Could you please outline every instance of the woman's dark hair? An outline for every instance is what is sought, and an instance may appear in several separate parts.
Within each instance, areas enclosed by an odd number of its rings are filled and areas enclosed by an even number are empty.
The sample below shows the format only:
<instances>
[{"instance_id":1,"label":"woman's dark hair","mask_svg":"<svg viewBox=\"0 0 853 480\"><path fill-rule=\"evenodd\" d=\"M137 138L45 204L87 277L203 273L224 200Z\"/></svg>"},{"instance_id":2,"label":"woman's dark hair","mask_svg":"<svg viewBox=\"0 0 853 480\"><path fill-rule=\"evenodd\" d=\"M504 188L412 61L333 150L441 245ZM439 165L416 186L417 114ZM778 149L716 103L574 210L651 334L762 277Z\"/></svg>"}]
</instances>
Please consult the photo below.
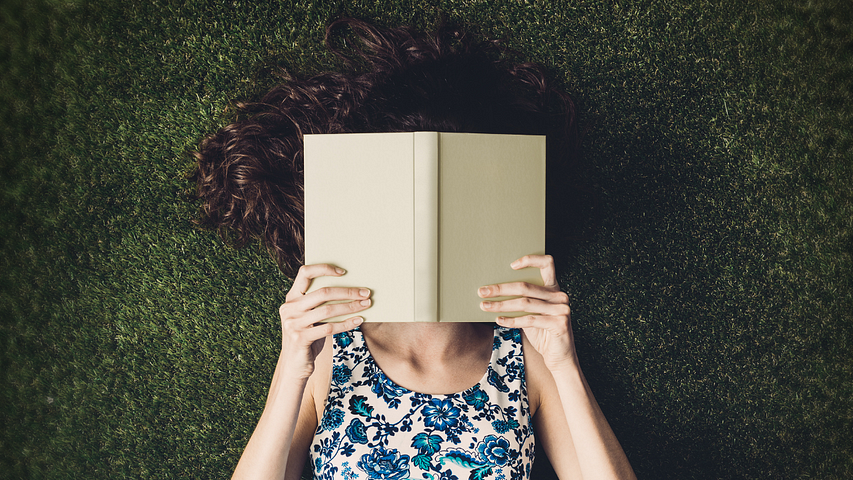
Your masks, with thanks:
<instances>
[{"instance_id":1,"label":"woman's dark hair","mask_svg":"<svg viewBox=\"0 0 853 480\"><path fill-rule=\"evenodd\" d=\"M190 178L197 184L197 198L202 201L200 225L217 230L225 241L240 248L254 238L260 238L285 274L292 277L303 261L303 135L319 133L429 131L547 135L549 179L575 161L578 144L574 105L569 95L552 87L543 68L532 63L511 63L499 41L480 41L458 28L444 27L433 33L422 33L406 26L387 30L356 19L340 19L327 26L325 45L345 62L343 73L325 73L305 79L289 79L269 91L259 102L238 105L235 121L204 139L195 155L198 163ZM336 43L355 39L345 50ZM549 197L555 192L549 180Z\"/></svg>"}]
</instances>

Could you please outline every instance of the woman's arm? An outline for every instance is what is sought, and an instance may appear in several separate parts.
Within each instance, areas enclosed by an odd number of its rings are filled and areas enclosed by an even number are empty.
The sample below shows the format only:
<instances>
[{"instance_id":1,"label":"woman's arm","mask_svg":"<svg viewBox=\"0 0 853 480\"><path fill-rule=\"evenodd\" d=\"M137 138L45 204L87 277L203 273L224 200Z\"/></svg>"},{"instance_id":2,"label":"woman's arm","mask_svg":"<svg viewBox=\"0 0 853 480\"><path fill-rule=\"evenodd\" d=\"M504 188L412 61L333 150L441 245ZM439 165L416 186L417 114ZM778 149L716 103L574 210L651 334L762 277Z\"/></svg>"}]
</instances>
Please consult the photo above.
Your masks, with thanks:
<instances>
[{"instance_id":1,"label":"woman's arm","mask_svg":"<svg viewBox=\"0 0 853 480\"><path fill-rule=\"evenodd\" d=\"M503 326L523 329L526 339L536 352L525 349L526 368L530 379L536 381L539 398L536 424L539 428L543 444L558 474L563 478L575 478L579 474L584 480L599 479L632 479L636 478L623 451L599 407L581 371L575 351L567 295L559 289L556 279L553 258L549 256L531 255L513 262L512 269L532 267L540 269L545 286L539 286L521 282L487 286L480 289L480 296L484 298L509 295L522 297L500 302L483 302L483 310L495 312L525 311L534 314L515 318L499 317L497 323Z\"/></svg>"},{"instance_id":2,"label":"woman's arm","mask_svg":"<svg viewBox=\"0 0 853 480\"><path fill-rule=\"evenodd\" d=\"M264 411L239 461L232 478L239 479L271 479L280 480L284 477L301 407L311 405L311 394L304 395L307 383L315 368L315 359L324 346L326 337L355 328L363 320L359 317L354 317L340 323L317 323L328 318L364 310L370 306L370 291L366 289L350 288L325 288L305 295L312 279L325 275L340 276L346 272L329 265L310 265L301 268L280 310L282 326L282 349L274 374ZM341 304L322 305L325 301L352 300ZM302 419L311 418L303 412Z\"/></svg>"}]
</instances>

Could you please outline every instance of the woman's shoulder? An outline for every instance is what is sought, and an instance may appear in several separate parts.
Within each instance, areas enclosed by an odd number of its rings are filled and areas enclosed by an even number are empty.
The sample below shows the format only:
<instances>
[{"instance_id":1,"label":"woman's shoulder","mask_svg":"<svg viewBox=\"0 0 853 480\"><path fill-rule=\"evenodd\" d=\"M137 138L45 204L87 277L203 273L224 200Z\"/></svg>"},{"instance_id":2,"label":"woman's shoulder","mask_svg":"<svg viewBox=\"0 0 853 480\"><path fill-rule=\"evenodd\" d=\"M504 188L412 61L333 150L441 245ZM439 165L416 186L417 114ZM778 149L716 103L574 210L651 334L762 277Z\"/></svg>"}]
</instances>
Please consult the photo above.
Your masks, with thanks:
<instances>
[{"instance_id":1,"label":"woman's shoulder","mask_svg":"<svg viewBox=\"0 0 853 480\"><path fill-rule=\"evenodd\" d=\"M333 354L335 339L334 337L326 337L322 350L315 359L314 364L314 370L312 374L309 378L306 390L311 396L315 407L315 412L319 422L323 414L323 410L325 406L325 401L328 396L330 388L333 363Z\"/></svg>"},{"instance_id":2,"label":"woman's shoulder","mask_svg":"<svg viewBox=\"0 0 853 480\"><path fill-rule=\"evenodd\" d=\"M530 404L531 415L535 413L541 403L543 393L553 391L554 381L552 374L545 364L542 356L535 348L521 329L519 329L523 352L524 360L525 380L527 387Z\"/></svg>"}]
</instances>

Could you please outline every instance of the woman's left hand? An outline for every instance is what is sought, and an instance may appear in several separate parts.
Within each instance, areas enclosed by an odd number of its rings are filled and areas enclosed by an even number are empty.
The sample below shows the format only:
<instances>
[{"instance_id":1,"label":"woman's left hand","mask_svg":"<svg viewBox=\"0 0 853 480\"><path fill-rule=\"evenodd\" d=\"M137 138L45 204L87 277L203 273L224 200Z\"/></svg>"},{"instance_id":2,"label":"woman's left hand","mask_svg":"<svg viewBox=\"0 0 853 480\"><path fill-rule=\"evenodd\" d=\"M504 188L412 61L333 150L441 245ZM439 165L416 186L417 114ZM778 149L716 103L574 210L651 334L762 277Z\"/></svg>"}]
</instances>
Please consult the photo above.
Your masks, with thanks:
<instances>
[{"instance_id":1,"label":"woman's left hand","mask_svg":"<svg viewBox=\"0 0 853 480\"><path fill-rule=\"evenodd\" d=\"M536 350L542 355L546 365L552 372L558 369L576 367L577 361L571 325L571 314L568 302L568 295L561 291L556 279L554 260L550 255L528 255L513 262L510 266L515 270L531 267L539 268L545 286L536 285L525 282L505 283L481 287L478 292L480 297L485 298L504 296L519 296L519 298L501 301L481 301L481 309L490 312L526 312L530 314L518 317L497 317L497 323L503 327L522 328L527 337Z\"/></svg>"}]
</instances>

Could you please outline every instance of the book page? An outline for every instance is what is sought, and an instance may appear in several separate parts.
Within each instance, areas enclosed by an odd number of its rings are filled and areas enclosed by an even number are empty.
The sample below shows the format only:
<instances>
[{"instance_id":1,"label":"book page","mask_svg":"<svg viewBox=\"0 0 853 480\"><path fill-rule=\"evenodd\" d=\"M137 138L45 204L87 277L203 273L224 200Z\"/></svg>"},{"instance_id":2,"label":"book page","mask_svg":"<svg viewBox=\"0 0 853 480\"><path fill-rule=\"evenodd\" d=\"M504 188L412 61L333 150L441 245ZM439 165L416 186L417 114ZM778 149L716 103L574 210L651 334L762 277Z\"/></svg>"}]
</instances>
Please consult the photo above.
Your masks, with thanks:
<instances>
[{"instance_id":1,"label":"book page","mask_svg":"<svg viewBox=\"0 0 853 480\"><path fill-rule=\"evenodd\" d=\"M521 281L543 285L538 269L511 270L510 263L526 254L543 254L545 245L545 136L536 136L441 133L439 137L439 277L439 313L441 322L492 322L498 314L480 311L477 291L480 286L498 283Z\"/></svg>"},{"instance_id":2,"label":"book page","mask_svg":"<svg viewBox=\"0 0 853 480\"><path fill-rule=\"evenodd\" d=\"M517 281L542 284L538 269L512 270L508 264L523 255L544 253L545 203L545 137L529 136L441 133L437 136L420 133L404 133L312 135L305 136L305 222L306 263L330 263L348 270L346 276L315 279L309 292L328 285L372 288L374 305L360 314L369 322L423 321L427 310L436 311L413 293L417 284L438 283L437 321L493 321L496 314L480 311L477 290L481 285ZM437 207L438 211L438 280L418 278L435 274L415 260L433 256L414 252L416 245L427 245L425 232L415 228L431 224L415 219L430 202L416 203L416 187L431 188L438 181ZM416 138L428 139L431 151L438 150L438 178L415 185L416 159L423 160L427 150L417 152ZM420 316L414 314L417 298L421 300Z\"/></svg>"},{"instance_id":3,"label":"book page","mask_svg":"<svg viewBox=\"0 0 853 480\"><path fill-rule=\"evenodd\" d=\"M373 305L359 314L368 322L413 321L413 247L413 133L384 133L378 134L305 135L305 264L329 263L348 270L342 277L322 277L314 280L309 292L325 286L366 287L372 290ZM329 321L342 321L353 315L336 317Z\"/></svg>"}]
</instances>

